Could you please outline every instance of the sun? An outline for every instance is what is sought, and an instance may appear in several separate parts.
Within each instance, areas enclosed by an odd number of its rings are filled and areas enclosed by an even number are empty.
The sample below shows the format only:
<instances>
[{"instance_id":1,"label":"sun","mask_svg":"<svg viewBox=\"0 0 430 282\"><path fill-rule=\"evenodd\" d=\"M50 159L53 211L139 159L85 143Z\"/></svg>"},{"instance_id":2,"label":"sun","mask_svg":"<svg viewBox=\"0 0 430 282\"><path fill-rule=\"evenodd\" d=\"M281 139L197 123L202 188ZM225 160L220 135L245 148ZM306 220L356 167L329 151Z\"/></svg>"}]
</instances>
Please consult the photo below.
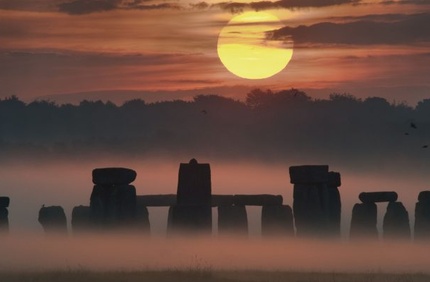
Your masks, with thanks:
<instances>
[{"instance_id":1,"label":"sun","mask_svg":"<svg viewBox=\"0 0 430 282\"><path fill-rule=\"evenodd\" d=\"M271 40L267 38L267 33L280 28L284 26L275 15L265 12L246 12L233 18L229 22L221 31L218 38L217 52L220 59L223 64L229 71L237 76L247 79L264 79L272 76L283 70L287 65L291 59L293 52L292 41L276 40Z\"/></svg>"}]
</instances>

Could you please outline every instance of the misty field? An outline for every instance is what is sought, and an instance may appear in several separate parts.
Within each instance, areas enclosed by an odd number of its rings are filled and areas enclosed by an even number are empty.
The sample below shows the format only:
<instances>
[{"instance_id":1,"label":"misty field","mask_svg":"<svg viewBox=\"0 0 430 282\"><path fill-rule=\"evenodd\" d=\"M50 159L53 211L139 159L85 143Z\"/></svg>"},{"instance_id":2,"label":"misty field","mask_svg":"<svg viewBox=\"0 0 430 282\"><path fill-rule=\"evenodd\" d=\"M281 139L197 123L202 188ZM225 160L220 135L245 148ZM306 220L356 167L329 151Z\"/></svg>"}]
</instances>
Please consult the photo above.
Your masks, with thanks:
<instances>
[{"instance_id":1,"label":"misty field","mask_svg":"<svg viewBox=\"0 0 430 282\"><path fill-rule=\"evenodd\" d=\"M244 282L248 281L257 282L281 281L296 282L333 282L337 281L346 282L406 282L411 282L430 281L430 275L420 274L400 274L374 273L322 273L312 272L308 273L304 272L264 271L215 271L195 269L182 271L175 270L159 271L114 272L67 271L10 273L0 273L0 281L7 282L21 282L30 281L35 282L40 281L47 282L54 281L65 282L69 281L90 282L96 282L100 281L107 282L113 281L118 282L124 281L131 282L137 281L142 282L163 282L172 281L179 282L186 281L192 282L196 281L215 282Z\"/></svg>"}]
</instances>

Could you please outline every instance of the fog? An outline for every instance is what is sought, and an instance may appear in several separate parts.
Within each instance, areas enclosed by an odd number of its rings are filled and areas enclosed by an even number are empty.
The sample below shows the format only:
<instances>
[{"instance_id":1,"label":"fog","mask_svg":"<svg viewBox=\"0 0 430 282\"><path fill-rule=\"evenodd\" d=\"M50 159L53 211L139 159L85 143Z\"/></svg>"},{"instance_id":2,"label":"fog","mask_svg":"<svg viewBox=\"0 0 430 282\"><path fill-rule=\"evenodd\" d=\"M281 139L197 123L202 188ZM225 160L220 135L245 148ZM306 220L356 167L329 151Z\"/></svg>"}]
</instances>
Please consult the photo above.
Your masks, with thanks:
<instances>
[{"instance_id":1,"label":"fog","mask_svg":"<svg viewBox=\"0 0 430 282\"><path fill-rule=\"evenodd\" d=\"M236 269L338 271L429 272L428 263L429 245L406 242L396 243L385 242L349 243L348 236L352 207L358 201L358 194L363 191L396 191L409 213L411 228L413 229L415 203L419 192L428 189L428 178L425 169L397 170L389 166L374 172L346 169L334 164L329 164L331 170L341 172L343 185L339 188L342 199L342 239L338 242L324 241L320 242L304 241L289 238L268 240L261 238L261 207L247 207L250 237L238 239L217 236L217 209L213 209L214 238L190 238L186 239L166 238L167 208L149 208L151 227L150 237L117 236L77 237L71 234L70 222L73 206L88 205L92 189L91 170L96 167L119 166L128 167L137 171L137 179L133 184L139 194L176 194L179 163L190 160L161 158L145 160L116 159L112 160L33 163L13 162L3 163L0 168L0 195L12 198L9 210L10 233L0 240L0 250L4 255L0 256L0 270L19 270L80 269L103 270L172 269ZM198 159L199 162L210 162L213 194L278 194L283 196L285 204L292 206L292 186L289 182L288 166L310 163L297 163L229 162L216 160ZM69 226L69 238L46 237L37 219L39 209L43 205L61 205L65 210ZM380 232L386 204L378 204L378 223Z\"/></svg>"},{"instance_id":2,"label":"fog","mask_svg":"<svg viewBox=\"0 0 430 282\"><path fill-rule=\"evenodd\" d=\"M295 271L350 272L429 273L428 256L430 245L421 245L409 243L386 243L364 242L355 244L349 243L305 241L290 239L272 240L233 238L166 238L155 237L107 236L70 238L46 237L34 235L10 236L0 242L2 254L8 254L0 256L0 271L38 271L61 270L118 271L151 270L195 270L199 271L222 270L272 270Z\"/></svg>"}]
</instances>

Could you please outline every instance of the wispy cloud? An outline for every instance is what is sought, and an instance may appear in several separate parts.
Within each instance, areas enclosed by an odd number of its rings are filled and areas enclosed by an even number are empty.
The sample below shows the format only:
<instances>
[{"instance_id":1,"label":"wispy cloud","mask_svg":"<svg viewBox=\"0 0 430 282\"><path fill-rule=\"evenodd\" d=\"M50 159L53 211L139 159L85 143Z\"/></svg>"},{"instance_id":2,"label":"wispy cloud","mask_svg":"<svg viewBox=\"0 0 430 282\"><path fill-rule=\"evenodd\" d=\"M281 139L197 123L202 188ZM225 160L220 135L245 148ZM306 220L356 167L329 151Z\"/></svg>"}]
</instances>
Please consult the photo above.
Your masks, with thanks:
<instances>
[{"instance_id":1,"label":"wispy cloud","mask_svg":"<svg viewBox=\"0 0 430 282\"><path fill-rule=\"evenodd\" d=\"M410 44L415 43L430 42L430 30L424 27L430 26L430 14L426 13L419 14L399 16L397 21L391 22L387 22L363 20L345 23L339 23L325 22L307 26L289 27L285 27L268 34L268 38L274 40L282 40L282 38L288 38L292 37L295 43L312 43L335 44L375 45L376 44Z\"/></svg>"}]
</instances>

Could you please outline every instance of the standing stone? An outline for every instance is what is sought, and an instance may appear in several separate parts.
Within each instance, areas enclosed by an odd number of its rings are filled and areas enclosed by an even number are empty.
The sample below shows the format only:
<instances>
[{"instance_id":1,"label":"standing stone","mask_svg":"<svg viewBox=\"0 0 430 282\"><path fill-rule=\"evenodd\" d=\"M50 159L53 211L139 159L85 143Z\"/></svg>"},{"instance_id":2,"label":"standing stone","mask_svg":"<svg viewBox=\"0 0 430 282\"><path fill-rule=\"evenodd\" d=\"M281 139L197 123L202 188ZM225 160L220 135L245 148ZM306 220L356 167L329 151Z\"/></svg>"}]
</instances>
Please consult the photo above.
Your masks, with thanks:
<instances>
[{"instance_id":1,"label":"standing stone","mask_svg":"<svg viewBox=\"0 0 430 282\"><path fill-rule=\"evenodd\" d=\"M352 213L350 233L350 239L364 238L378 239L377 222L377 207L375 203L359 203L354 205Z\"/></svg>"},{"instance_id":2,"label":"standing stone","mask_svg":"<svg viewBox=\"0 0 430 282\"><path fill-rule=\"evenodd\" d=\"M401 202L390 202L387 207L387 210L383 222L383 235L384 239L410 239L411 237L410 231L409 216L407 210Z\"/></svg>"},{"instance_id":3,"label":"standing stone","mask_svg":"<svg viewBox=\"0 0 430 282\"><path fill-rule=\"evenodd\" d=\"M298 237L316 237L325 236L327 232L326 230L328 223L328 215L326 211L328 198L328 193L326 184L315 185L303 184L294 184L293 199L294 199L293 206L296 230Z\"/></svg>"},{"instance_id":4,"label":"standing stone","mask_svg":"<svg viewBox=\"0 0 430 282\"><path fill-rule=\"evenodd\" d=\"M183 233L191 233L210 234L212 231L212 207L199 205L199 206L178 206L172 206L169 208L168 219L168 234Z\"/></svg>"},{"instance_id":5,"label":"standing stone","mask_svg":"<svg viewBox=\"0 0 430 282\"><path fill-rule=\"evenodd\" d=\"M415 221L414 232L416 240L430 240L430 191L421 191L418 197L418 201L415 208Z\"/></svg>"},{"instance_id":6,"label":"standing stone","mask_svg":"<svg viewBox=\"0 0 430 282\"><path fill-rule=\"evenodd\" d=\"M340 200L340 195L337 187L340 186L340 174L335 172L328 172L328 165L306 165L302 166L293 166L289 168L291 182L294 186L293 197L294 201L293 203L294 219L297 235L298 237L326 237L339 236L340 232L340 211L341 207Z\"/></svg>"},{"instance_id":7,"label":"standing stone","mask_svg":"<svg viewBox=\"0 0 430 282\"><path fill-rule=\"evenodd\" d=\"M55 234L53 233L62 234L67 234L67 223L66 216L62 207L60 206L51 206L47 207L43 206L39 211L38 221L44 229L45 233L50 234Z\"/></svg>"},{"instance_id":8,"label":"standing stone","mask_svg":"<svg viewBox=\"0 0 430 282\"><path fill-rule=\"evenodd\" d=\"M246 207L242 205L236 206L218 206L218 234L233 234L248 235L248 223Z\"/></svg>"},{"instance_id":9,"label":"standing stone","mask_svg":"<svg viewBox=\"0 0 430 282\"><path fill-rule=\"evenodd\" d=\"M84 206L80 205L82 206L77 206L73 208L72 213L72 217L71 224L73 232L73 233L77 234L82 232L86 232L90 230L91 230L92 226L91 215L91 210L89 206Z\"/></svg>"},{"instance_id":10,"label":"standing stone","mask_svg":"<svg viewBox=\"0 0 430 282\"><path fill-rule=\"evenodd\" d=\"M177 204L182 206L191 205L211 205L211 175L210 168L209 164L200 164L193 158L188 164L182 163L180 164L178 181L177 198Z\"/></svg>"},{"instance_id":11,"label":"standing stone","mask_svg":"<svg viewBox=\"0 0 430 282\"><path fill-rule=\"evenodd\" d=\"M282 205L283 201L283 197L280 195L273 195L264 194L260 195L234 195L233 198L234 205L242 206L255 206L274 205Z\"/></svg>"},{"instance_id":12,"label":"standing stone","mask_svg":"<svg viewBox=\"0 0 430 282\"><path fill-rule=\"evenodd\" d=\"M0 233L8 233L9 229L9 222L8 215L9 213L7 208L9 207L10 201L9 197L0 197Z\"/></svg>"},{"instance_id":13,"label":"standing stone","mask_svg":"<svg viewBox=\"0 0 430 282\"><path fill-rule=\"evenodd\" d=\"M334 172L329 172L329 180L327 184L328 206L327 204L328 222L327 231L334 237L340 237L341 227L340 228L341 222L341 199L338 187L341 186L341 178L340 173Z\"/></svg>"},{"instance_id":14,"label":"standing stone","mask_svg":"<svg viewBox=\"0 0 430 282\"><path fill-rule=\"evenodd\" d=\"M178 180L177 199L177 205L171 207L169 211L169 225L171 230L186 231L198 231L206 233L212 229L212 216L211 181L210 164L200 164L193 158L188 164L182 163L180 164Z\"/></svg>"},{"instance_id":15,"label":"standing stone","mask_svg":"<svg viewBox=\"0 0 430 282\"><path fill-rule=\"evenodd\" d=\"M291 207L287 205L270 205L268 206L263 206L262 209L261 221L262 235L265 236L294 236L294 230L293 215Z\"/></svg>"},{"instance_id":16,"label":"standing stone","mask_svg":"<svg viewBox=\"0 0 430 282\"><path fill-rule=\"evenodd\" d=\"M136 219L136 190L134 186L130 185L116 185L112 186L104 185L95 185L92 192L90 200L91 219L96 226L103 228L128 227L132 227Z\"/></svg>"}]
</instances>

